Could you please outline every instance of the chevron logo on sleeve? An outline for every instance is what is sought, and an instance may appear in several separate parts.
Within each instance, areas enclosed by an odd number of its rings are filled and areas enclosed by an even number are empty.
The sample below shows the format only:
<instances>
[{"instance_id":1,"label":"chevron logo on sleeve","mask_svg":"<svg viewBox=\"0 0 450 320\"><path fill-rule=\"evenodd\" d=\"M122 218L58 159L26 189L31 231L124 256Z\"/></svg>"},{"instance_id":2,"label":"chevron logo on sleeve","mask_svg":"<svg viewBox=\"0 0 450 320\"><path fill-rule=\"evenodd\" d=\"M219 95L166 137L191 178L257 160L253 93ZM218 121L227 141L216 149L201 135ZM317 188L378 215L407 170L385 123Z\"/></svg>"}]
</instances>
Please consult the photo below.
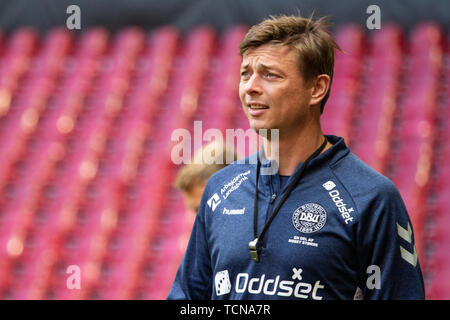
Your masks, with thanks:
<instances>
[{"instance_id":1,"label":"chevron logo on sleeve","mask_svg":"<svg viewBox=\"0 0 450 320\"><path fill-rule=\"evenodd\" d=\"M413 252L411 252L406 249L402 246L400 246L401 257L406 261L415 267L416 267L418 258L416 248L414 244L413 247ZM397 223L397 227L398 235L404 240L411 244L412 244L412 230L411 226L408 221L408 224L407 229L403 228L399 223Z\"/></svg>"}]
</instances>

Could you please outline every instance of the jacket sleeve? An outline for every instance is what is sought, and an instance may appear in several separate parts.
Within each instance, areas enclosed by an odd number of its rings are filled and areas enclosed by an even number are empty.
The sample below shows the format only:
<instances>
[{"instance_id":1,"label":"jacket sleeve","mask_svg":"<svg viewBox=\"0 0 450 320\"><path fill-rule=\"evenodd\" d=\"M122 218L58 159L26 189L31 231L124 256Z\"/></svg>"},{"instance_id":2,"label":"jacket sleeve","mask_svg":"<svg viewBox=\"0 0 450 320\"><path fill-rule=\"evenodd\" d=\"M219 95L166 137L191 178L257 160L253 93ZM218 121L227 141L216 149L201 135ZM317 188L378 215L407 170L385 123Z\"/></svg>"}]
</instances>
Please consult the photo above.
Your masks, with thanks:
<instances>
[{"instance_id":1,"label":"jacket sleeve","mask_svg":"<svg viewBox=\"0 0 450 320\"><path fill-rule=\"evenodd\" d=\"M170 300L200 300L211 299L212 291L212 272L206 234L204 216L206 208L206 203L205 194L208 192L204 192L200 206L195 220L186 251L177 272L167 299Z\"/></svg>"},{"instance_id":2,"label":"jacket sleeve","mask_svg":"<svg viewBox=\"0 0 450 320\"><path fill-rule=\"evenodd\" d=\"M391 183L387 183L372 199L367 201L367 206L363 209L357 229L357 251L360 270L359 283L364 299L401 299L408 300L425 298L423 278L415 246L412 226L404 203L396 187Z\"/></svg>"}]
</instances>

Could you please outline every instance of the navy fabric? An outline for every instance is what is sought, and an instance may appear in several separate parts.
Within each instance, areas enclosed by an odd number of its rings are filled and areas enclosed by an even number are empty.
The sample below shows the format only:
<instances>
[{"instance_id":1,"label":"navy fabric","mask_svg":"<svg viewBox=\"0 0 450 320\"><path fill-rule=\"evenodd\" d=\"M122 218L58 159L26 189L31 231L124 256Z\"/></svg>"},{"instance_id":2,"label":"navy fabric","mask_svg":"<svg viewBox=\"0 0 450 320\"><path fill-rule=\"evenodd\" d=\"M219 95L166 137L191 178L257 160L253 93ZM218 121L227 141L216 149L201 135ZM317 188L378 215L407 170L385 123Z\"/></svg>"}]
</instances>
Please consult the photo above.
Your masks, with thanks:
<instances>
[{"instance_id":1,"label":"navy fabric","mask_svg":"<svg viewBox=\"0 0 450 320\"><path fill-rule=\"evenodd\" d=\"M398 190L390 180L368 166L348 149L343 139L335 136L326 135L333 146L309 163L300 181L281 208L264 237L259 262L251 260L248 244L253 238L253 210L256 175L256 164L246 159L246 164L234 163L214 174L207 183L186 251L167 299L352 299L356 298L373 299L424 299L424 286L420 265L415 254L414 237L410 220ZM258 235L292 177L280 177L277 173L269 175L260 175L259 181L258 220Z\"/></svg>"},{"instance_id":2,"label":"navy fabric","mask_svg":"<svg viewBox=\"0 0 450 320\"><path fill-rule=\"evenodd\" d=\"M288 180L290 177L291 176L287 176L279 175L280 183L280 189L284 189L284 188L287 184Z\"/></svg>"}]
</instances>

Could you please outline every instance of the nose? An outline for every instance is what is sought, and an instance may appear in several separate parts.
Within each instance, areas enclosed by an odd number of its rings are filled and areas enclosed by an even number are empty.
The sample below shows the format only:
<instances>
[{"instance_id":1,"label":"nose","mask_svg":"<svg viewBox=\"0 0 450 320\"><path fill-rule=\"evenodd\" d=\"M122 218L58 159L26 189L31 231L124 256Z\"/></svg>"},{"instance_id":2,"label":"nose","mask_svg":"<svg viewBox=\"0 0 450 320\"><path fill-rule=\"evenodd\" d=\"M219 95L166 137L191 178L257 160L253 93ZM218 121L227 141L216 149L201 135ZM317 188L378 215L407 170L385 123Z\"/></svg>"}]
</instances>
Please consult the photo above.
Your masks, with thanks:
<instances>
[{"instance_id":1,"label":"nose","mask_svg":"<svg viewBox=\"0 0 450 320\"><path fill-rule=\"evenodd\" d=\"M261 83L260 80L261 80L257 73L253 73L247 80L241 80L241 84L243 92L243 93L251 96L258 95L262 93Z\"/></svg>"}]
</instances>

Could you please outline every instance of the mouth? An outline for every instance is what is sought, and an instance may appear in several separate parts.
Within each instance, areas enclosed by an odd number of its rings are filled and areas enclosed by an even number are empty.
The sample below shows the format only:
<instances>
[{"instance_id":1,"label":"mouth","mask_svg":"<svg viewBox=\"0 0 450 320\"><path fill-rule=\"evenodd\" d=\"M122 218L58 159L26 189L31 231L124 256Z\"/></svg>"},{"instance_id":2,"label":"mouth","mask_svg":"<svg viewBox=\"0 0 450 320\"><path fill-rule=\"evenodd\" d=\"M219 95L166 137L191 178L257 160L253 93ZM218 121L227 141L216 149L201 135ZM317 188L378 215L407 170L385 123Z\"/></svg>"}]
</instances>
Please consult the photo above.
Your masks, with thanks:
<instances>
[{"instance_id":1,"label":"mouth","mask_svg":"<svg viewBox=\"0 0 450 320\"><path fill-rule=\"evenodd\" d=\"M267 109L270 107L260 104L248 104L248 107L251 109L256 110L263 109Z\"/></svg>"},{"instance_id":2,"label":"mouth","mask_svg":"<svg viewBox=\"0 0 450 320\"><path fill-rule=\"evenodd\" d=\"M265 110L269 109L269 107L265 105L253 103L247 105L248 109L250 115L255 116L257 116L262 114L266 111Z\"/></svg>"}]
</instances>

